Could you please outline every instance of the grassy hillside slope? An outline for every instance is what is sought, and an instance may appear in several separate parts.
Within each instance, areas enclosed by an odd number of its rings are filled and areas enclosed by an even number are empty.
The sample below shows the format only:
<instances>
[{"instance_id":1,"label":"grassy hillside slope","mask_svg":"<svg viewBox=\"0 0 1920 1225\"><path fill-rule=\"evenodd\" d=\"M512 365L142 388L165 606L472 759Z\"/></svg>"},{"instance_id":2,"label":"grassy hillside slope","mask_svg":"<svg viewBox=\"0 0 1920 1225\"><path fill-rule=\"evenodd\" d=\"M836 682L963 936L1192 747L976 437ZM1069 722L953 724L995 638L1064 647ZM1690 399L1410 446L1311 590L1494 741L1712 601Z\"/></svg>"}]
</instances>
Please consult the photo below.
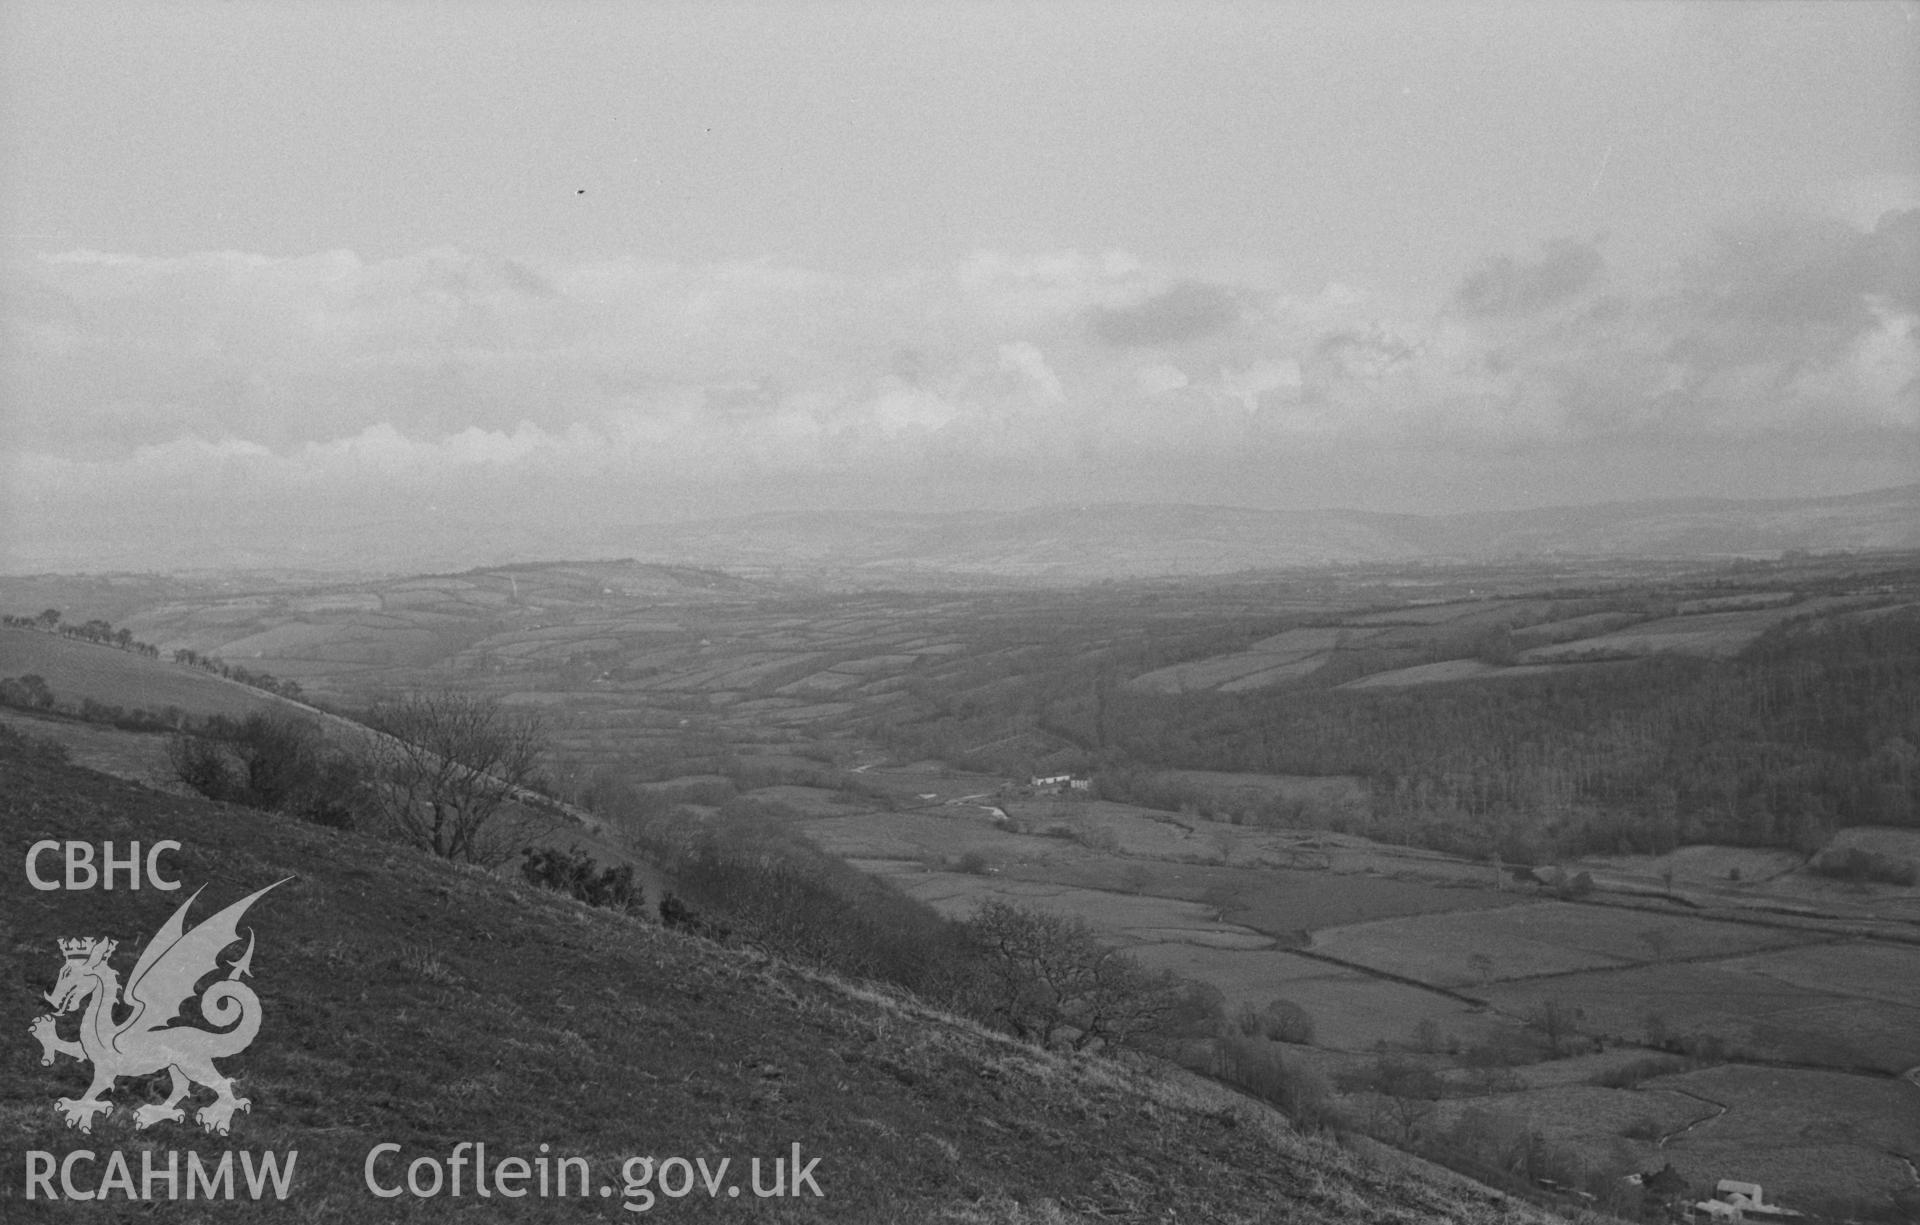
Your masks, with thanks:
<instances>
[{"instance_id":1,"label":"grassy hillside slope","mask_svg":"<svg viewBox=\"0 0 1920 1225\"><path fill-rule=\"evenodd\" d=\"M45 679L60 706L76 708L85 700L159 713L171 706L197 716L219 714L238 719L255 712L280 713L304 712L307 708L206 671L96 643L26 629L0 628L0 678L37 674Z\"/></svg>"},{"instance_id":2,"label":"grassy hillside slope","mask_svg":"<svg viewBox=\"0 0 1920 1225\"><path fill-rule=\"evenodd\" d=\"M221 1205L221 1220L434 1220L479 1208L479 1219L623 1218L619 1166L630 1155L730 1158L742 1186L748 1158L805 1152L824 1197L661 1199L653 1211L673 1219L1024 1222L1090 1220L1460 1222L1541 1220L1531 1208L1494 1202L1482 1192L1370 1170L1339 1149L1288 1134L1272 1114L1209 1086L1045 1055L925 1008L353 836L229 807L167 796L83 770L0 737L0 821L10 873L38 838L183 843L165 862L185 891L35 892L13 878L0 898L0 1135L6 1136L0 1218L67 1220L76 1205L24 1200L25 1151L124 1150L139 1181L139 1151L299 1151L287 1200ZM258 936L252 967L265 1018L253 1046L223 1062L253 1106L223 1139L174 1122L135 1132L130 1106L164 1096L165 1077L121 1081L91 1137L67 1130L50 1106L86 1088L84 1071L66 1058L47 1069L27 1029L61 965L55 940L90 934L122 941L113 962L125 975L143 942L192 889L205 886L192 921L288 875L243 920ZM415 1157L445 1158L458 1141L485 1141L492 1156L584 1156L612 1197L498 1199L374 1199L361 1173L370 1148L386 1141L403 1147L382 1169L392 1183ZM160 1202L143 1219L196 1220L201 1203Z\"/></svg>"}]
</instances>

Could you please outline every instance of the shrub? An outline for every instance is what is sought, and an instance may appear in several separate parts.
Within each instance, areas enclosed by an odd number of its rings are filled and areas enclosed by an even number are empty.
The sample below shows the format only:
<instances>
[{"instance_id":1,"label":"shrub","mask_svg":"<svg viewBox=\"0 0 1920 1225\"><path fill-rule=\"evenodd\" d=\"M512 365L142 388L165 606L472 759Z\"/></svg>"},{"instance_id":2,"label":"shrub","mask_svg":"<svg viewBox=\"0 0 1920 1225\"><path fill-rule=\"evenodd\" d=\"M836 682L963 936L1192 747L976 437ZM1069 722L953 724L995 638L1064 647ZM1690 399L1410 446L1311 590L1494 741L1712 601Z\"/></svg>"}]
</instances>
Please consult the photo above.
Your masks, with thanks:
<instances>
[{"instance_id":1,"label":"shrub","mask_svg":"<svg viewBox=\"0 0 1920 1225\"><path fill-rule=\"evenodd\" d=\"M1728 1058L1727 1042L1721 1035L1706 1033L1697 1033L1677 1039L1678 1049L1690 1059L1705 1063L1722 1063Z\"/></svg>"},{"instance_id":2,"label":"shrub","mask_svg":"<svg viewBox=\"0 0 1920 1225\"><path fill-rule=\"evenodd\" d=\"M1484 1064L1471 1068L1469 1083L1473 1091L1484 1096L1497 1096L1518 1092L1526 1088L1526 1082L1510 1066Z\"/></svg>"},{"instance_id":3,"label":"shrub","mask_svg":"<svg viewBox=\"0 0 1920 1225\"><path fill-rule=\"evenodd\" d=\"M1594 892L1595 884L1590 873L1586 871L1580 871L1567 879L1560 889L1560 896L1567 899L1585 898Z\"/></svg>"},{"instance_id":4,"label":"shrub","mask_svg":"<svg viewBox=\"0 0 1920 1225\"><path fill-rule=\"evenodd\" d=\"M98 701L92 698L84 698L81 703L78 714L83 721L96 723L119 724L125 719L127 713L123 707Z\"/></svg>"},{"instance_id":5,"label":"shrub","mask_svg":"<svg viewBox=\"0 0 1920 1225\"><path fill-rule=\"evenodd\" d=\"M1920 876L1913 861L1855 847L1828 850L1815 859L1809 866L1814 873L1825 877L1858 883L1875 882L1911 887Z\"/></svg>"},{"instance_id":6,"label":"shrub","mask_svg":"<svg viewBox=\"0 0 1920 1225\"><path fill-rule=\"evenodd\" d=\"M371 799L367 776L355 756L329 747L316 725L301 719L255 712L239 722L216 715L195 730L176 732L169 742L169 756L177 779L208 798L265 810L282 812L336 828L351 828Z\"/></svg>"},{"instance_id":7,"label":"shrub","mask_svg":"<svg viewBox=\"0 0 1920 1225\"><path fill-rule=\"evenodd\" d=\"M674 901L687 912L710 916L704 935L724 926L729 940L854 977L890 981L929 997L965 1004L966 944L953 925L930 909L810 847L786 845L777 829L756 842L751 825L710 834L670 849L666 855L682 895ZM744 822L754 818L744 803L733 817Z\"/></svg>"},{"instance_id":8,"label":"shrub","mask_svg":"<svg viewBox=\"0 0 1920 1225\"><path fill-rule=\"evenodd\" d=\"M54 704L54 695L42 676L35 674L27 674L16 678L0 679L0 704L28 709L50 709Z\"/></svg>"},{"instance_id":9,"label":"shrub","mask_svg":"<svg viewBox=\"0 0 1920 1225\"><path fill-rule=\"evenodd\" d=\"M604 867L579 849L563 851L553 847L529 848L523 851L522 876L531 883L569 895L594 906L625 911L644 906L643 891L634 883L632 866Z\"/></svg>"},{"instance_id":10,"label":"shrub","mask_svg":"<svg viewBox=\"0 0 1920 1225\"><path fill-rule=\"evenodd\" d=\"M1601 1087L1617 1089L1630 1089L1646 1080L1685 1071L1688 1065L1685 1060L1670 1056L1651 1056L1600 1071L1590 1078L1588 1083Z\"/></svg>"},{"instance_id":11,"label":"shrub","mask_svg":"<svg viewBox=\"0 0 1920 1225\"><path fill-rule=\"evenodd\" d=\"M1484 1041L1467 1047L1460 1055L1462 1065L1469 1068L1507 1068L1531 1063L1538 1057L1536 1049L1521 1035L1503 1031L1491 1036Z\"/></svg>"},{"instance_id":12,"label":"shrub","mask_svg":"<svg viewBox=\"0 0 1920 1225\"><path fill-rule=\"evenodd\" d=\"M1063 1044L1077 1050L1120 1045L1157 1045L1163 1041L1218 1029L1219 992L1182 980L1168 972L1151 972L1120 952L1101 946L1083 920L994 900L983 903L965 926L981 961L974 1006L995 1023L1022 1038L1043 1046Z\"/></svg>"},{"instance_id":13,"label":"shrub","mask_svg":"<svg viewBox=\"0 0 1920 1225\"><path fill-rule=\"evenodd\" d=\"M1559 1058L1570 1052L1578 1035L1577 1024L1583 1017L1583 1011L1557 998L1549 998L1530 1010L1526 1017L1527 1023L1545 1037L1552 1058Z\"/></svg>"},{"instance_id":14,"label":"shrub","mask_svg":"<svg viewBox=\"0 0 1920 1225\"><path fill-rule=\"evenodd\" d=\"M723 941L731 937L731 929L722 924L713 922L670 891L659 903L658 911L663 924L668 928Z\"/></svg>"},{"instance_id":15,"label":"shrub","mask_svg":"<svg viewBox=\"0 0 1920 1225\"><path fill-rule=\"evenodd\" d=\"M1344 1091L1351 1093L1370 1093L1378 1095L1372 1106L1374 1128L1396 1135L1400 1144L1409 1145L1433 1111L1445 1087L1437 1072L1426 1066L1382 1054L1370 1066L1346 1068L1338 1075L1337 1082Z\"/></svg>"},{"instance_id":16,"label":"shrub","mask_svg":"<svg viewBox=\"0 0 1920 1225\"><path fill-rule=\"evenodd\" d=\"M1254 1028L1244 1030L1250 1034L1256 1033L1270 1040L1298 1045L1310 1045L1314 1038L1314 1025L1311 1016L1300 1006L1283 998L1275 998L1255 1015L1256 1023ZM1251 1012L1252 1008L1248 1005L1246 1011Z\"/></svg>"},{"instance_id":17,"label":"shrub","mask_svg":"<svg viewBox=\"0 0 1920 1225\"><path fill-rule=\"evenodd\" d=\"M692 780L657 786L652 790L672 804L688 804L718 808L737 798L740 792L734 781L725 779L715 780Z\"/></svg>"},{"instance_id":18,"label":"shrub","mask_svg":"<svg viewBox=\"0 0 1920 1225\"><path fill-rule=\"evenodd\" d=\"M1379 1055L1370 1065L1344 1068L1335 1081L1344 1092L1374 1092L1393 1097L1433 1101L1442 1096L1445 1087L1438 1074L1431 1068L1390 1055Z\"/></svg>"},{"instance_id":19,"label":"shrub","mask_svg":"<svg viewBox=\"0 0 1920 1225\"><path fill-rule=\"evenodd\" d=\"M231 799L236 790L228 752L218 741L204 736L180 733L169 740L169 757L177 780L209 799L224 800Z\"/></svg>"},{"instance_id":20,"label":"shrub","mask_svg":"<svg viewBox=\"0 0 1920 1225\"><path fill-rule=\"evenodd\" d=\"M1309 1069L1288 1064L1281 1053L1265 1043L1245 1037L1226 1036L1213 1043L1201 1070L1280 1109L1302 1130L1320 1130L1336 1122L1332 1096L1325 1081Z\"/></svg>"},{"instance_id":21,"label":"shrub","mask_svg":"<svg viewBox=\"0 0 1920 1225\"><path fill-rule=\"evenodd\" d=\"M52 763L63 764L70 760L70 751L65 743L50 737L30 736L6 724L0 724L0 743L9 746L14 751Z\"/></svg>"},{"instance_id":22,"label":"shrub","mask_svg":"<svg viewBox=\"0 0 1920 1225\"><path fill-rule=\"evenodd\" d=\"M322 755L305 797L296 814L317 824L338 829L354 829L360 822L360 814L369 807L367 796L370 785L359 760L350 754L328 753Z\"/></svg>"}]
</instances>

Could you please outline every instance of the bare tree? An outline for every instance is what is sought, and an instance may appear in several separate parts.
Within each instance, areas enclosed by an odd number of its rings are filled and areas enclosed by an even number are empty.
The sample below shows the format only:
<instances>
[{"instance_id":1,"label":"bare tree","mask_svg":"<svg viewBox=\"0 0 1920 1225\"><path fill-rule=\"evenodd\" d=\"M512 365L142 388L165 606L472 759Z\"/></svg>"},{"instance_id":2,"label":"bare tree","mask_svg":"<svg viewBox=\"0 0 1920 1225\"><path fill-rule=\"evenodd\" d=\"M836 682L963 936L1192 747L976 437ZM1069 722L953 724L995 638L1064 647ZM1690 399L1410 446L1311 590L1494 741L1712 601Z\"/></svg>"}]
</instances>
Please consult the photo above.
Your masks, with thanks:
<instances>
[{"instance_id":1,"label":"bare tree","mask_svg":"<svg viewBox=\"0 0 1920 1225\"><path fill-rule=\"evenodd\" d=\"M527 803L526 789L536 778L545 740L538 715L505 710L496 699L451 693L413 695L376 704L366 721L378 732L369 745L382 808L393 831L403 839L439 857L493 867L507 861L556 820Z\"/></svg>"},{"instance_id":2,"label":"bare tree","mask_svg":"<svg viewBox=\"0 0 1920 1225\"><path fill-rule=\"evenodd\" d=\"M1381 1099L1381 1113L1394 1129L1402 1146L1411 1146L1422 1125L1437 1109L1437 1102L1427 1097L1411 1094L1388 1094Z\"/></svg>"},{"instance_id":3,"label":"bare tree","mask_svg":"<svg viewBox=\"0 0 1920 1225\"><path fill-rule=\"evenodd\" d=\"M1438 1099L1444 1094L1444 1083L1434 1070L1421 1064L1382 1054L1369 1066L1348 1069L1340 1076L1340 1084L1349 1091L1367 1091L1377 1094L1372 1113L1379 1128L1397 1133L1401 1145L1411 1144L1422 1123L1435 1111Z\"/></svg>"},{"instance_id":4,"label":"bare tree","mask_svg":"<svg viewBox=\"0 0 1920 1225\"><path fill-rule=\"evenodd\" d=\"M256 711L238 722L215 715L194 730L178 729L169 741L169 756L177 779L207 797L265 810L279 811L338 828L356 827L372 796L360 755L329 742L316 721Z\"/></svg>"},{"instance_id":5,"label":"bare tree","mask_svg":"<svg viewBox=\"0 0 1920 1225\"><path fill-rule=\"evenodd\" d=\"M1558 998L1549 998L1532 1009L1527 1017L1528 1023L1546 1038L1552 1057L1558 1058L1566 1054L1577 1031L1576 1025L1583 1015L1581 1010L1570 1007Z\"/></svg>"},{"instance_id":6,"label":"bare tree","mask_svg":"<svg viewBox=\"0 0 1920 1225\"><path fill-rule=\"evenodd\" d=\"M1082 920L990 899L981 905L966 927L985 958L984 977L975 996L976 1004L1018 1036L1046 1047L1062 1041L1075 1049L1149 1042L1159 1036L1216 1026L1220 1009L1218 996L1166 972L1152 973L1121 952L1102 947Z\"/></svg>"}]
</instances>

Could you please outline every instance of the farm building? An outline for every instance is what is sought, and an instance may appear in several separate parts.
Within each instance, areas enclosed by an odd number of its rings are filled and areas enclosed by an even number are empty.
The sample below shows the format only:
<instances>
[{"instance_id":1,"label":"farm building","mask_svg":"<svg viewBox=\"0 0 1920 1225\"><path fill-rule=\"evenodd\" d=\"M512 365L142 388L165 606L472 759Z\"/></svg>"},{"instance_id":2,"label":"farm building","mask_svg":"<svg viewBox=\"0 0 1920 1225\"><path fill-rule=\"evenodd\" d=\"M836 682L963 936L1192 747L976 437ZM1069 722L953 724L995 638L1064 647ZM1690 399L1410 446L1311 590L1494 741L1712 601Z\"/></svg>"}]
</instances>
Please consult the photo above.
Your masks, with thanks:
<instances>
[{"instance_id":1,"label":"farm building","mask_svg":"<svg viewBox=\"0 0 1920 1225\"><path fill-rule=\"evenodd\" d=\"M1030 785L1037 789L1048 789L1084 791L1090 789L1091 781L1090 777L1081 777L1068 774L1058 774L1043 776L1033 776Z\"/></svg>"},{"instance_id":2,"label":"farm building","mask_svg":"<svg viewBox=\"0 0 1920 1225\"><path fill-rule=\"evenodd\" d=\"M1723 1178L1716 1184L1715 1198L1694 1204L1694 1220L1702 1221L1784 1220L1801 1217L1803 1213L1765 1202L1761 1186L1756 1183Z\"/></svg>"},{"instance_id":3,"label":"farm building","mask_svg":"<svg viewBox=\"0 0 1920 1225\"><path fill-rule=\"evenodd\" d=\"M1764 1200L1760 1184L1729 1179L1722 1179L1717 1183L1715 1198L1742 1206L1757 1206Z\"/></svg>"},{"instance_id":4,"label":"farm building","mask_svg":"<svg viewBox=\"0 0 1920 1225\"><path fill-rule=\"evenodd\" d=\"M1795 1218L1804 1215L1800 1212L1764 1202L1762 1190L1760 1184L1729 1179L1721 1179L1716 1186L1716 1199L1733 1205L1740 1210L1744 1217L1773 1220Z\"/></svg>"}]
</instances>

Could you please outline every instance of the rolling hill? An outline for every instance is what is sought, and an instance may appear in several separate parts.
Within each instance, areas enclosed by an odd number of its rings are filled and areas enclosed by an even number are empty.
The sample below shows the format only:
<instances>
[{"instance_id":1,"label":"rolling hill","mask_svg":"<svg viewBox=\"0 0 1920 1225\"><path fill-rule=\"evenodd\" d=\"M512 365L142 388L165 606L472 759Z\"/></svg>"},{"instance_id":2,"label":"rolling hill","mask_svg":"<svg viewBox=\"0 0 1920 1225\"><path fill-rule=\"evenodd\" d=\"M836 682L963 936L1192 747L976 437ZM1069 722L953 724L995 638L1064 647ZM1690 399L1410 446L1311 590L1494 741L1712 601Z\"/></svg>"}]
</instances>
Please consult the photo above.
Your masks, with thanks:
<instances>
[{"instance_id":1,"label":"rolling hill","mask_svg":"<svg viewBox=\"0 0 1920 1225\"><path fill-rule=\"evenodd\" d=\"M277 585L409 572L509 565L559 557L621 557L659 564L862 584L953 584L987 577L1053 583L1145 576L1218 574L1328 564L1471 561L1546 556L1700 558L1816 551L1920 548L1920 484L1839 496L1756 500L1685 499L1442 514L1383 513L1350 509L1281 510L1217 505L1120 503L932 513L835 510L668 522L578 518L561 529L491 520L315 525L294 545L249 542L253 524L225 523L219 536L193 540L191 557L135 547L48 539L0 564L10 574L6 587L35 612L73 584L30 571L147 571L166 566L207 581L135 572L98 576L84 598L63 597L117 620L115 608L153 607L169 589L204 597L206 584L244 585L232 572L252 571Z\"/></svg>"},{"instance_id":2,"label":"rolling hill","mask_svg":"<svg viewBox=\"0 0 1920 1225\"><path fill-rule=\"evenodd\" d=\"M68 1130L49 1104L86 1088L87 1074L70 1059L45 1068L25 1032L61 964L56 941L86 934L121 939L120 965L186 893L0 891L0 975L9 985L0 1021L15 1037L0 1060L0 1093L11 1148L64 1161L78 1149L129 1154L137 1190L142 1151L193 1153L211 1165L223 1152L298 1154L284 1197L222 1205L223 1220L467 1219L546 1219L556 1212L621 1219L641 1198L617 1173L630 1158L732 1160L715 1184L745 1186L748 1159L805 1154L818 1192L732 1204L695 1183L685 1198L657 1201L675 1217L852 1222L1068 1222L1086 1220L1521 1222L1545 1217L1458 1180L1374 1167L1335 1145L1293 1134L1267 1110L1184 1075L1046 1055L892 993L875 991L423 857L380 841L199 801L171 797L74 767L0 736L0 783L10 857L41 839L179 841L169 866L189 890L206 887L192 920L283 879L246 917L257 943L250 967L265 1017L255 1042L224 1065L252 1106L223 1138L174 1122L136 1133L128 1105L164 1095L164 1081L121 1080L90 1136ZM399 1188L407 1162L445 1165L461 1142L485 1142L496 1171L505 1157L582 1158L592 1173L567 1199L454 1197L375 1199L368 1180ZM11 1160L0 1198L7 1220L65 1219L72 1205L25 1197L24 1164ZM143 1206L153 1220L198 1220L199 1203L165 1201ZM104 1181L92 1158L79 1158L80 1187Z\"/></svg>"},{"instance_id":3,"label":"rolling hill","mask_svg":"<svg viewBox=\"0 0 1920 1225\"><path fill-rule=\"evenodd\" d=\"M1697 499L1429 516L1342 510L1282 511L1219 506L1122 504L1050 507L993 513L916 514L834 513L779 515L632 529L607 542L621 552L653 560L748 569L912 572L922 578L969 573L1059 581L1176 574L1196 575L1329 564L1478 560L1530 556L1689 558L1769 554L1795 550L1904 549L1920 547L1920 484L1841 497L1753 501Z\"/></svg>"},{"instance_id":4,"label":"rolling hill","mask_svg":"<svg viewBox=\"0 0 1920 1225\"><path fill-rule=\"evenodd\" d=\"M20 628L0 628L0 678L36 674L44 678L61 705L76 707L86 701L158 713L171 706L194 716L223 715L238 719L255 712L305 712L305 707L203 670L101 644Z\"/></svg>"}]
</instances>

